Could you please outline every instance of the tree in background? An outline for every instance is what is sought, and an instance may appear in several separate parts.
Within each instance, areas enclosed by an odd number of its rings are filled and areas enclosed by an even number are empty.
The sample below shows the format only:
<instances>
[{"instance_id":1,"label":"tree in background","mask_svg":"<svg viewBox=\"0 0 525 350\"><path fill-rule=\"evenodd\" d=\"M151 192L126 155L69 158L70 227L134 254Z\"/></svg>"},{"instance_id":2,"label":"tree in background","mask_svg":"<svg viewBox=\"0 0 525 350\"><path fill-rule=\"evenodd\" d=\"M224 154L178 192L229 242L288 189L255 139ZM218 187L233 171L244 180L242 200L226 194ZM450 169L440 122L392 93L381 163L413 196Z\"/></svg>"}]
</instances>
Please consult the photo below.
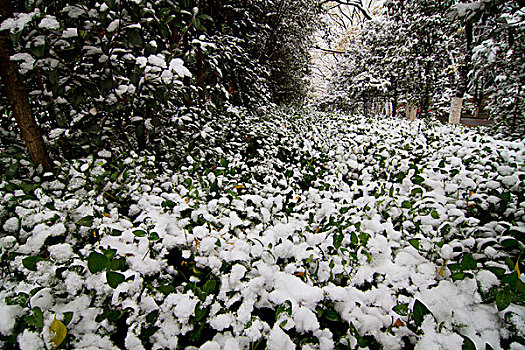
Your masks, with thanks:
<instances>
[{"instance_id":1,"label":"tree in background","mask_svg":"<svg viewBox=\"0 0 525 350\"><path fill-rule=\"evenodd\" d=\"M475 99L475 108L478 112L486 98L488 109L493 117L498 120L512 132L525 134L525 91L523 87L523 83L525 76L525 23L525 1L515 1L483 0L481 1L462 1L456 5L456 14L461 21L472 28L472 47L471 68L468 73L468 87Z\"/></svg>"},{"instance_id":2,"label":"tree in background","mask_svg":"<svg viewBox=\"0 0 525 350\"><path fill-rule=\"evenodd\" d=\"M525 93L523 87L524 67L524 42L525 14L523 1L484 0L476 1L439 1L415 0L389 1L384 2L382 13L365 22L356 34L350 37L346 55L335 67L328 100L347 107L361 104L361 112L376 112L376 104L364 101L386 99L387 103L401 101L400 106L417 107L424 116L431 110L441 116L449 116L451 122L458 123L461 114L477 116L485 106L492 116L516 132L524 133L523 123L525 112Z\"/></svg>"},{"instance_id":3,"label":"tree in background","mask_svg":"<svg viewBox=\"0 0 525 350\"><path fill-rule=\"evenodd\" d=\"M316 0L275 1L147 0L57 0L29 2L1 23L2 33L9 33L14 45L14 54L7 55L16 63L31 100L33 111L55 151L61 150L63 157L70 158L105 148L117 147L152 151L173 148L189 147L183 135L198 134L212 114L227 110L230 105L252 107L263 106L268 103L290 103L301 100L305 95L309 37L315 27L315 15L319 10ZM5 129L12 129L8 114L1 119Z\"/></svg>"},{"instance_id":4,"label":"tree in background","mask_svg":"<svg viewBox=\"0 0 525 350\"><path fill-rule=\"evenodd\" d=\"M32 112L27 92L23 83L18 76L18 68L16 63L11 61L10 57L14 52L12 42L7 31L4 30L0 32L0 79L11 109L16 120L22 137L28 149L32 161L37 165L42 165L44 169L48 171L52 169L52 163L44 143L40 129L36 122ZM0 0L0 21L5 20L13 14L11 4L6 0Z\"/></svg>"},{"instance_id":5,"label":"tree in background","mask_svg":"<svg viewBox=\"0 0 525 350\"><path fill-rule=\"evenodd\" d=\"M335 69L340 73L334 75L333 87L341 84L351 100L361 101L364 113L377 112L377 106L386 103L388 110L394 114L396 110L389 107L392 103L397 106L399 100L406 106L419 106L422 115L427 115L433 101L439 100L439 92L447 88L450 83L447 70L450 48L456 46L450 42L454 39L450 34L453 28L447 17L451 1L439 1L414 0L412 1L386 1L383 6L382 13L365 22L359 32L352 40L353 44L348 51L347 56Z\"/></svg>"}]
</instances>

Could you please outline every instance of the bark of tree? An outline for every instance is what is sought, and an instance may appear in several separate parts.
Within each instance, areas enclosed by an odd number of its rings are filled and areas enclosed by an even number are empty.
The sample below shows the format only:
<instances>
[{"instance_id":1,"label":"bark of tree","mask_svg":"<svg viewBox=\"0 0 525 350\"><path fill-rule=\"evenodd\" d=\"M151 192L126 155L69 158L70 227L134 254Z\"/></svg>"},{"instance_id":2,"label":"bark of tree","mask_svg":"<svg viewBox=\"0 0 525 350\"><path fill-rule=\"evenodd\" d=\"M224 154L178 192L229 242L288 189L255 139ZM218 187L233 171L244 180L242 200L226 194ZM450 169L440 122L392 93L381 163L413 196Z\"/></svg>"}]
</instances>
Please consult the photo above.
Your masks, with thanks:
<instances>
[{"instance_id":1,"label":"bark of tree","mask_svg":"<svg viewBox=\"0 0 525 350\"><path fill-rule=\"evenodd\" d=\"M385 114L386 116L390 116L392 113L392 104L390 100L390 98L387 98L385 102Z\"/></svg>"},{"instance_id":2,"label":"bark of tree","mask_svg":"<svg viewBox=\"0 0 525 350\"><path fill-rule=\"evenodd\" d=\"M415 121L417 113L417 106L412 102L408 102L406 106L406 117L411 121Z\"/></svg>"},{"instance_id":3,"label":"bark of tree","mask_svg":"<svg viewBox=\"0 0 525 350\"><path fill-rule=\"evenodd\" d=\"M52 171L52 162L49 156L40 130L33 115L29 100L28 94L23 83L18 76L18 71L16 63L10 60L10 56L14 54L13 44L7 29L0 32L0 77L10 104L12 112L19 126L22 138L27 146L30 156L35 165L42 165L46 171ZM2 22L11 15L11 8L8 0L0 0L0 22Z\"/></svg>"},{"instance_id":4,"label":"bark of tree","mask_svg":"<svg viewBox=\"0 0 525 350\"><path fill-rule=\"evenodd\" d=\"M460 69L456 91L455 96L452 97L449 118L449 123L454 124L459 124L461 116L462 107L464 95L467 89L468 81L468 74L472 51L471 45L472 43L472 22L468 21L465 25L466 42L465 53L465 59L463 65Z\"/></svg>"}]
</instances>

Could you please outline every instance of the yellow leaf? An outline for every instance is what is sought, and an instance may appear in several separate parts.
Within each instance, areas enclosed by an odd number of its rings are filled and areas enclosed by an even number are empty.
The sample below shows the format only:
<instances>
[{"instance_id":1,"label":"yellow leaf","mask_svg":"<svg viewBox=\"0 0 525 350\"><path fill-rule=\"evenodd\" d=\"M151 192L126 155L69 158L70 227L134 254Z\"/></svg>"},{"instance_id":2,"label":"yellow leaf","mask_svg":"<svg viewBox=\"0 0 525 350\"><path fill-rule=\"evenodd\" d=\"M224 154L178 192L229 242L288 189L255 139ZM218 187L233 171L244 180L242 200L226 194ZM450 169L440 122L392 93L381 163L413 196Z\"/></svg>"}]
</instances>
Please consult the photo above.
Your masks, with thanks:
<instances>
[{"instance_id":1,"label":"yellow leaf","mask_svg":"<svg viewBox=\"0 0 525 350\"><path fill-rule=\"evenodd\" d=\"M103 216L109 218L110 216L110 214L108 213L103 213Z\"/></svg>"},{"instance_id":2,"label":"yellow leaf","mask_svg":"<svg viewBox=\"0 0 525 350\"><path fill-rule=\"evenodd\" d=\"M233 188L237 189L241 189L245 187L242 185L238 185Z\"/></svg>"},{"instance_id":3,"label":"yellow leaf","mask_svg":"<svg viewBox=\"0 0 525 350\"><path fill-rule=\"evenodd\" d=\"M187 197L183 199L185 200L184 201L187 203L189 202L189 198Z\"/></svg>"},{"instance_id":4,"label":"yellow leaf","mask_svg":"<svg viewBox=\"0 0 525 350\"><path fill-rule=\"evenodd\" d=\"M405 326L404 322L400 319L398 318L393 325L393 326L397 328Z\"/></svg>"},{"instance_id":5,"label":"yellow leaf","mask_svg":"<svg viewBox=\"0 0 525 350\"><path fill-rule=\"evenodd\" d=\"M521 272L520 274L519 264L519 260L515 265L515 270L517 273L519 279Z\"/></svg>"},{"instance_id":6,"label":"yellow leaf","mask_svg":"<svg viewBox=\"0 0 525 350\"><path fill-rule=\"evenodd\" d=\"M445 265L448 261L448 259L445 259L443 262L443 263L439 271L439 275L442 277L444 277L444 273L443 273Z\"/></svg>"},{"instance_id":7,"label":"yellow leaf","mask_svg":"<svg viewBox=\"0 0 525 350\"><path fill-rule=\"evenodd\" d=\"M67 334L67 330L65 326L61 321L56 319L56 315L55 318L51 325L50 324L49 330L52 336L51 341L53 344L53 348L58 348L60 345L64 340Z\"/></svg>"}]
</instances>

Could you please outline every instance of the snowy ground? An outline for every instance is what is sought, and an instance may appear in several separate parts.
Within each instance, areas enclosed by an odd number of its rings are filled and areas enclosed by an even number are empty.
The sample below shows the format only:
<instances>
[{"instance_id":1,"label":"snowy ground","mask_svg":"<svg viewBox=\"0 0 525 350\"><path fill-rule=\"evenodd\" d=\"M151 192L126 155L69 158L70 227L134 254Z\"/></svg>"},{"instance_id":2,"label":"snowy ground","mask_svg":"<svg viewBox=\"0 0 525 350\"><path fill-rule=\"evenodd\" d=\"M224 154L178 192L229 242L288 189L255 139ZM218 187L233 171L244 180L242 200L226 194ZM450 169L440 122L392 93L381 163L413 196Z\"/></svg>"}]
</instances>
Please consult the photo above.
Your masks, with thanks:
<instances>
[{"instance_id":1,"label":"snowy ground","mask_svg":"<svg viewBox=\"0 0 525 350\"><path fill-rule=\"evenodd\" d=\"M195 146L180 168L174 169L168 160L100 152L98 156L61 165L58 178L35 186L8 174L17 165L13 162L1 184L1 230L0 342L28 349L53 348L65 326L68 333L60 347L75 349L174 349L178 348L227 349L331 349L335 348L434 349L523 349L525 345L525 278L520 273L525 228L524 213L525 143L497 140L481 131L427 122L281 111L266 119L223 117L195 137Z\"/></svg>"}]
</instances>

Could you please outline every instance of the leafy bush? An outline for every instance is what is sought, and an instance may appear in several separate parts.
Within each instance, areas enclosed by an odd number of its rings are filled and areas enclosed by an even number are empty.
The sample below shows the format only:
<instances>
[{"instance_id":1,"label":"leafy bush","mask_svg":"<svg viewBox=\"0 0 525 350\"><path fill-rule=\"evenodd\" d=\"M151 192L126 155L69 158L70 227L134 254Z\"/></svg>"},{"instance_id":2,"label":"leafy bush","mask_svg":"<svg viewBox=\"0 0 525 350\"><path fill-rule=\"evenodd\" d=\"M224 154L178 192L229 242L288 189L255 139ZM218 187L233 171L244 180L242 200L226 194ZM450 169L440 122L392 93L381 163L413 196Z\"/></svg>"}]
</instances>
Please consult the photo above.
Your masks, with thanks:
<instances>
[{"instance_id":1,"label":"leafy bush","mask_svg":"<svg viewBox=\"0 0 525 350\"><path fill-rule=\"evenodd\" d=\"M63 329L55 318L68 330L60 347L135 348L189 348L202 346L252 348L332 348L434 346L442 341L451 346L506 348L523 342L523 263L523 143L488 139L483 132L422 122L344 116L306 111L278 111L262 118L233 113L211 121L209 130L195 138L183 161L174 163L151 156L102 152L97 155L62 164L54 178L36 179L24 160L6 156L3 161L9 171L2 175L1 246L2 286L0 308L12 317L0 328L2 343L18 349L27 340L53 347ZM471 322L468 317L488 320L480 323Z\"/></svg>"}]
</instances>

